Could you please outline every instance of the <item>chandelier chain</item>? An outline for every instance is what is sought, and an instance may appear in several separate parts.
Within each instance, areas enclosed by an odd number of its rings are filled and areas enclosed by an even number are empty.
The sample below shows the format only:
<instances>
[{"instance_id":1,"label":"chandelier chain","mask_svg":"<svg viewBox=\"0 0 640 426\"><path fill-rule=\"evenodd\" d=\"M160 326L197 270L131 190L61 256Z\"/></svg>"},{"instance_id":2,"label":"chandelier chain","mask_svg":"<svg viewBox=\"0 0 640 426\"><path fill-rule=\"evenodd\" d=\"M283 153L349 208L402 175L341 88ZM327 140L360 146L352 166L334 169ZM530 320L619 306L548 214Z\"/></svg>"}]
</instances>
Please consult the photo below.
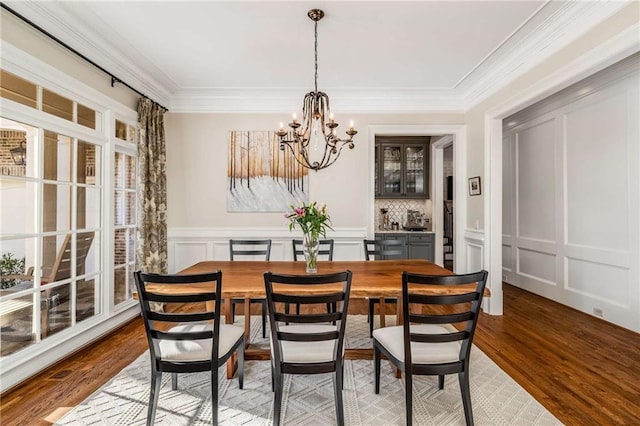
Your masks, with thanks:
<instances>
[{"instance_id":1,"label":"chandelier chain","mask_svg":"<svg viewBox=\"0 0 640 426\"><path fill-rule=\"evenodd\" d=\"M318 92L318 33L317 29L318 25L318 21L316 20L314 24L315 44L314 43L315 53L315 92Z\"/></svg>"}]
</instances>

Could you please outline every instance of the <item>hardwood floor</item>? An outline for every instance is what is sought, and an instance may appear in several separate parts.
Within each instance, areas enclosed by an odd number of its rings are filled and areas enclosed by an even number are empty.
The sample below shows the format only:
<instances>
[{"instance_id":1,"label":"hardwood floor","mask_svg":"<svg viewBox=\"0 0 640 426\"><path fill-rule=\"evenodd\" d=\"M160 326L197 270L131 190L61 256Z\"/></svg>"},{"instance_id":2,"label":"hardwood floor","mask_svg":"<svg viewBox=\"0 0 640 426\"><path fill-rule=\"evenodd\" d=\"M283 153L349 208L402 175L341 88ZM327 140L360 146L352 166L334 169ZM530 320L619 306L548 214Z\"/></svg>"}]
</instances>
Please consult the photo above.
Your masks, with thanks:
<instances>
[{"instance_id":1,"label":"hardwood floor","mask_svg":"<svg viewBox=\"0 0 640 426\"><path fill-rule=\"evenodd\" d=\"M511 286L504 285L504 315L499 317L482 314L474 342L482 350L561 421L568 425L640 425L640 335ZM78 404L146 350L147 344L142 321L138 318L96 343L47 370L19 387L0 396L0 425L46 425L52 423L71 407Z\"/></svg>"}]
</instances>

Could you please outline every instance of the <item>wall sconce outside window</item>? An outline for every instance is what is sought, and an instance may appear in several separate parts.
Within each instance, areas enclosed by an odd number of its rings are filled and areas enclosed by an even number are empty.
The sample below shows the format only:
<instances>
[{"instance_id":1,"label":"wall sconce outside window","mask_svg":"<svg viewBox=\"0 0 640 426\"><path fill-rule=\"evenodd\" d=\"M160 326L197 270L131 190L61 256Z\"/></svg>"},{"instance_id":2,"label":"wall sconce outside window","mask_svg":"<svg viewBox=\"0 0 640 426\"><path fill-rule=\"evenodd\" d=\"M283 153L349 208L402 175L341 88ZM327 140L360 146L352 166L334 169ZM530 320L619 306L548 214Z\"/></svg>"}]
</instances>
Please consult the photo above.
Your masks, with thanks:
<instances>
[{"instance_id":1,"label":"wall sconce outside window","mask_svg":"<svg viewBox=\"0 0 640 426\"><path fill-rule=\"evenodd\" d=\"M19 147L14 148L10 149L10 152L13 160L16 165L26 165L26 140L22 140L20 143Z\"/></svg>"}]
</instances>

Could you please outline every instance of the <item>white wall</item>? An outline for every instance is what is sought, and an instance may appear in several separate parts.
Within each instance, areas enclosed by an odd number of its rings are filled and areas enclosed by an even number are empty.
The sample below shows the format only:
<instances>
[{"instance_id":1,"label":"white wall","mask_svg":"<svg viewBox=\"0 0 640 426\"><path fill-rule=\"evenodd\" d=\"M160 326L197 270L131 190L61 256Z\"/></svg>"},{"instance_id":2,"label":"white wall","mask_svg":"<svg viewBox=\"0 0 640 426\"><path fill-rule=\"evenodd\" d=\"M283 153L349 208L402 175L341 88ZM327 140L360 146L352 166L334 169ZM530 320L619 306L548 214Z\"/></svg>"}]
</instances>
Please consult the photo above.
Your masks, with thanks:
<instances>
[{"instance_id":1,"label":"white wall","mask_svg":"<svg viewBox=\"0 0 640 426\"><path fill-rule=\"evenodd\" d=\"M492 295L488 301L491 311L498 313L502 308L502 192L502 119L612 64L637 51L640 47L638 40L638 29L640 18L640 3L631 1L628 5L562 49L469 110L465 117L468 141L466 163L466 176L480 175L482 179L482 195L467 198L467 213L466 232L473 236L476 221L481 224L480 232L484 249L482 264L489 272L489 285ZM532 57L543 52L531 52Z\"/></svg>"},{"instance_id":2,"label":"white wall","mask_svg":"<svg viewBox=\"0 0 640 426\"><path fill-rule=\"evenodd\" d=\"M272 259L290 259L290 241L292 237L282 213L227 213L226 197L228 134L230 130L276 130L279 123L287 118L289 114L181 114L169 113L166 117L169 247L170 270L175 271L196 261L207 259L226 259L228 255L227 240L235 236L275 238L274 244ZM328 236L337 240L335 257L339 259L363 259L362 240L374 226L373 179L373 146L370 127L392 125L410 129L414 126L462 124L463 114L349 114L340 112L347 120L352 117L359 132L354 139L356 145L353 150L344 149L336 163L326 169L309 173L309 200L327 203L335 232L330 232Z\"/></svg>"},{"instance_id":3,"label":"white wall","mask_svg":"<svg viewBox=\"0 0 640 426\"><path fill-rule=\"evenodd\" d=\"M518 113L505 119L504 144L503 266L505 281L633 330L640 331L640 253L638 249L640 218L640 181L638 171L640 167L639 94L640 57L636 54L633 61L627 60Z\"/></svg>"}]
</instances>

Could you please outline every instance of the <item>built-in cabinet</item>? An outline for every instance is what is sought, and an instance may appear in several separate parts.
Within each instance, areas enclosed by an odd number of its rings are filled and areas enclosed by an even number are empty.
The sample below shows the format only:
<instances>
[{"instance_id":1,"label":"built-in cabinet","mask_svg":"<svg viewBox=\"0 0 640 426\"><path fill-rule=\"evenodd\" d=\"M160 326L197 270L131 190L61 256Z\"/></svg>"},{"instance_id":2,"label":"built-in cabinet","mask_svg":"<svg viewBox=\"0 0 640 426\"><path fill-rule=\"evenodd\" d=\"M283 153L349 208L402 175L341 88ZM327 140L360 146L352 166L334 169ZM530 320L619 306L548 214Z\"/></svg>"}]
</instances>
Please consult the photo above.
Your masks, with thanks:
<instances>
[{"instance_id":1,"label":"built-in cabinet","mask_svg":"<svg viewBox=\"0 0 640 426\"><path fill-rule=\"evenodd\" d=\"M405 241L403 258L410 259L424 259L433 262L435 258L435 235L434 233L393 232L389 233L375 233L375 239L384 240L395 239Z\"/></svg>"},{"instance_id":2,"label":"built-in cabinet","mask_svg":"<svg viewBox=\"0 0 640 426\"><path fill-rule=\"evenodd\" d=\"M429 198L429 137L423 136L377 136L375 143L375 198Z\"/></svg>"}]
</instances>

